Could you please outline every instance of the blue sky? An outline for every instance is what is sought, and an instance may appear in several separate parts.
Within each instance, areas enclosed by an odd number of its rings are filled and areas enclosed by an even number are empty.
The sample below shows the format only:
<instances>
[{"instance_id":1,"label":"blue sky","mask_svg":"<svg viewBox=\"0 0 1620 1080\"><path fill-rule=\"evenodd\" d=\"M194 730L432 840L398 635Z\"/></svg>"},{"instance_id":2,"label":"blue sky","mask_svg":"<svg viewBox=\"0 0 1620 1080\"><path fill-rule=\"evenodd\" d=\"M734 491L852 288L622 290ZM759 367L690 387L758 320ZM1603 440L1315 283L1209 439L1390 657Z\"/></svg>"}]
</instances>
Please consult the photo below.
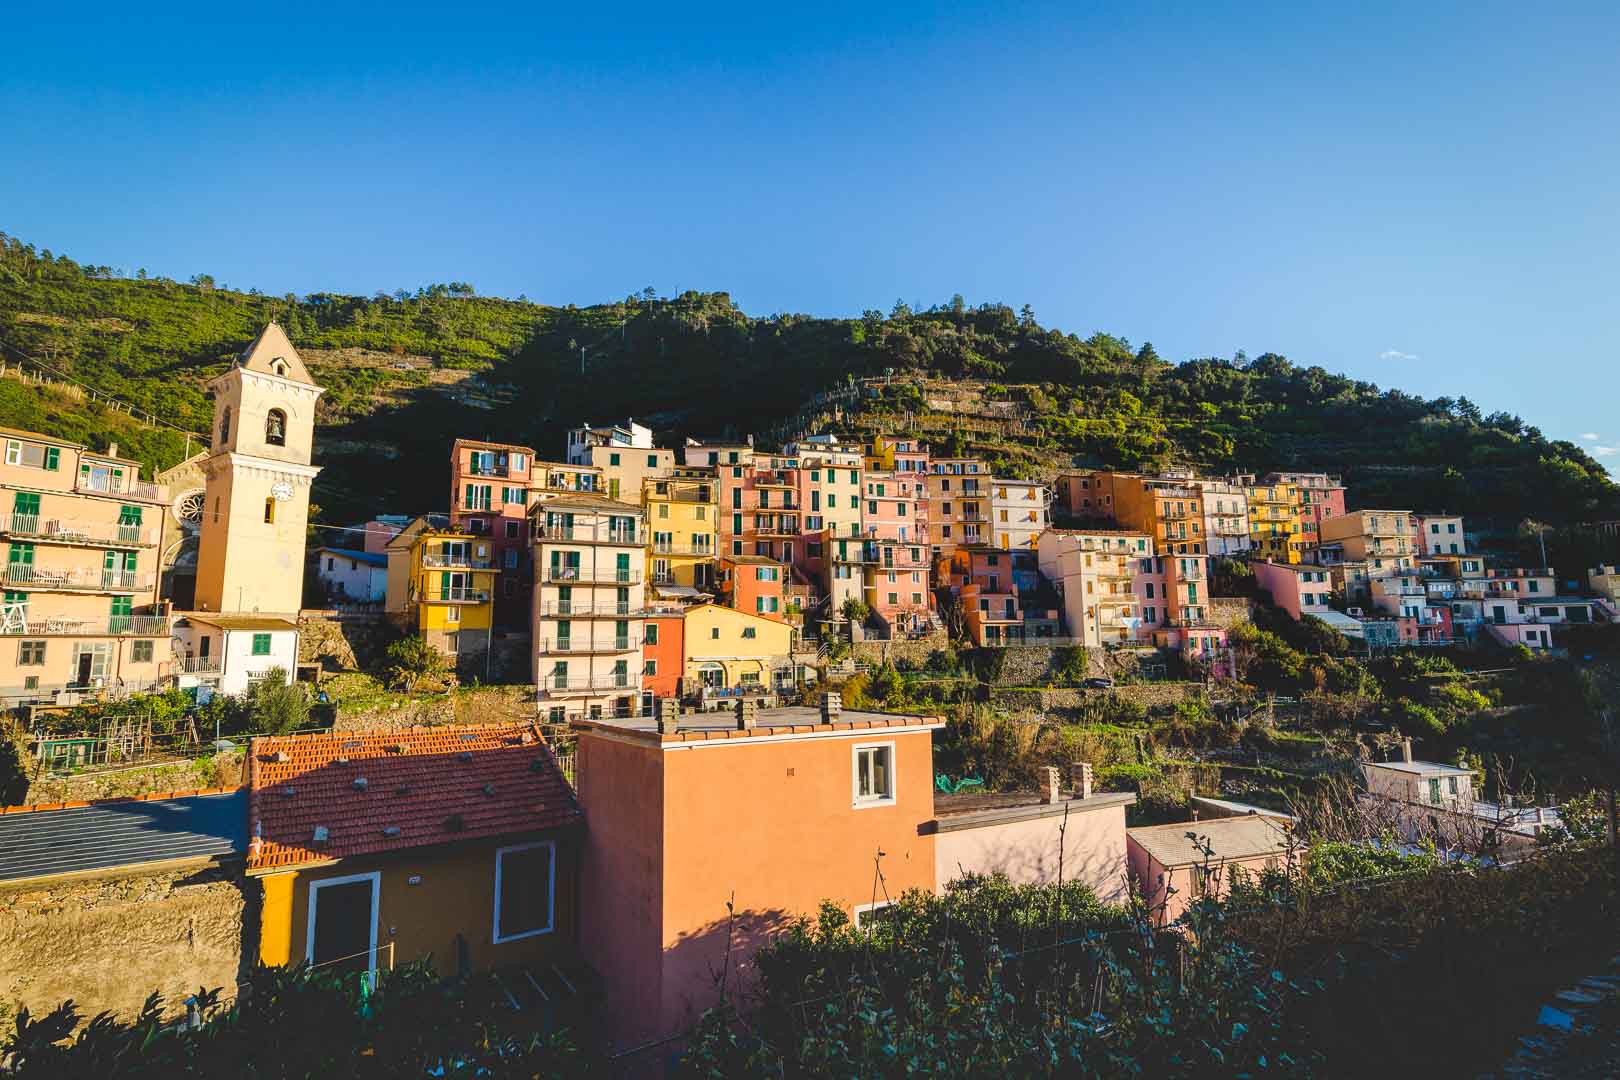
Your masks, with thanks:
<instances>
[{"instance_id":1,"label":"blue sky","mask_svg":"<svg viewBox=\"0 0 1620 1080\"><path fill-rule=\"evenodd\" d=\"M8 54L0 75L0 229L90 262L279 292L363 292L464 279L485 293L583 305L640 290L727 289L746 310L842 314L951 297L1032 304L1043 324L1151 341L1166 358L1270 351L1415 392L1470 397L1486 410L1507 409L1620 467L1620 136L1620 9L1609 3L1547 15L1519 5L1411 5L1310 14L1300 5L1156 5L1147 13L1059 4L928 7L898 2L886 5L456 7L280 4L232 15L230 6L37 5L7 13Z\"/></svg>"}]
</instances>

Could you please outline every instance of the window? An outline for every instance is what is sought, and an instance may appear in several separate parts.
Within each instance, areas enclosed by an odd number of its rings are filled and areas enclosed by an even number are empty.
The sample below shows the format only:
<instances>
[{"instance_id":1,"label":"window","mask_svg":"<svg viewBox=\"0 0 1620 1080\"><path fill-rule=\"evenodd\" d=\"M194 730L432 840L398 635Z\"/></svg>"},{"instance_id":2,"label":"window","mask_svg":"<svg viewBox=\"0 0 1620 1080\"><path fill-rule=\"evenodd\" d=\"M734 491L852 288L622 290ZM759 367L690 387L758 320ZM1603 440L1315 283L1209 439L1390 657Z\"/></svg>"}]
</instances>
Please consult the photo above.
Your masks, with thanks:
<instances>
[{"instance_id":1,"label":"window","mask_svg":"<svg viewBox=\"0 0 1620 1080\"><path fill-rule=\"evenodd\" d=\"M619 466L621 463L620 458L620 454L616 453L610 453L609 458L609 462L610 466Z\"/></svg>"},{"instance_id":2,"label":"window","mask_svg":"<svg viewBox=\"0 0 1620 1080\"><path fill-rule=\"evenodd\" d=\"M18 664L22 666L34 666L43 665L45 661L47 641L43 640L25 640L20 642Z\"/></svg>"},{"instance_id":3,"label":"window","mask_svg":"<svg viewBox=\"0 0 1620 1080\"><path fill-rule=\"evenodd\" d=\"M718 627L711 627L711 640L718 640L720 636L720 631Z\"/></svg>"},{"instance_id":4,"label":"window","mask_svg":"<svg viewBox=\"0 0 1620 1080\"><path fill-rule=\"evenodd\" d=\"M222 410L221 416L219 440L222 444L228 442L230 437L231 421L231 410L228 406Z\"/></svg>"},{"instance_id":5,"label":"window","mask_svg":"<svg viewBox=\"0 0 1620 1080\"><path fill-rule=\"evenodd\" d=\"M275 508L276 504L274 498L270 497L265 499L263 522L269 524L274 524L275 520Z\"/></svg>"},{"instance_id":6,"label":"window","mask_svg":"<svg viewBox=\"0 0 1620 1080\"><path fill-rule=\"evenodd\" d=\"M858 745L853 748L853 803L856 808L892 804L895 798L894 755L894 742Z\"/></svg>"},{"instance_id":7,"label":"window","mask_svg":"<svg viewBox=\"0 0 1620 1080\"><path fill-rule=\"evenodd\" d=\"M644 668L643 672L644 676L657 676L657 663L655 659L648 659L644 661Z\"/></svg>"},{"instance_id":8,"label":"window","mask_svg":"<svg viewBox=\"0 0 1620 1080\"><path fill-rule=\"evenodd\" d=\"M271 652L271 633L254 633L252 637L251 656L268 656Z\"/></svg>"},{"instance_id":9,"label":"window","mask_svg":"<svg viewBox=\"0 0 1620 1080\"><path fill-rule=\"evenodd\" d=\"M1428 781L1428 787L1429 801L1432 803L1439 803L1441 799L1440 782L1438 778L1433 778Z\"/></svg>"},{"instance_id":10,"label":"window","mask_svg":"<svg viewBox=\"0 0 1620 1080\"><path fill-rule=\"evenodd\" d=\"M657 468L657 455L649 454L646 460L648 468Z\"/></svg>"},{"instance_id":11,"label":"window","mask_svg":"<svg viewBox=\"0 0 1620 1080\"><path fill-rule=\"evenodd\" d=\"M757 632L755 627L744 627L741 634L743 639L753 639L757 638Z\"/></svg>"},{"instance_id":12,"label":"window","mask_svg":"<svg viewBox=\"0 0 1620 1080\"><path fill-rule=\"evenodd\" d=\"M516 549L508 549L503 554L503 564L505 569L510 570L516 570L518 565L519 554Z\"/></svg>"},{"instance_id":13,"label":"window","mask_svg":"<svg viewBox=\"0 0 1620 1080\"><path fill-rule=\"evenodd\" d=\"M516 539L520 537L521 522L509 521L505 523L505 534L508 539Z\"/></svg>"},{"instance_id":14,"label":"window","mask_svg":"<svg viewBox=\"0 0 1620 1080\"><path fill-rule=\"evenodd\" d=\"M1459 794L1458 778L1454 776L1447 778L1448 794L1454 796Z\"/></svg>"},{"instance_id":15,"label":"window","mask_svg":"<svg viewBox=\"0 0 1620 1080\"><path fill-rule=\"evenodd\" d=\"M659 641L659 628L657 624L649 623L645 627L644 643L650 645L657 645Z\"/></svg>"},{"instance_id":16,"label":"window","mask_svg":"<svg viewBox=\"0 0 1620 1080\"><path fill-rule=\"evenodd\" d=\"M285 412L279 409L271 409L266 417L265 440L268 445L277 446L285 446L287 417Z\"/></svg>"},{"instance_id":17,"label":"window","mask_svg":"<svg viewBox=\"0 0 1620 1080\"><path fill-rule=\"evenodd\" d=\"M492 485L469 484L464 487L464 508L470 510L490 510L492 506Z\"/></svg>"},{"instance_id":18,"label":"window","mask_svg":"<svg viewBox=\"0 0 1620 1080\"><path fill-rule=\"evenodd\" d=\"M132 650L131 657L133 663L149 663L153 660L154 652L154 642L150 640L137 640L132 643Z\"/></svg>"},{"instance_id":19,"label":"window","mask_svg":"<svg viewBox=\"0 0 1620 1080\"><path fill-rule=\"evenodd\" d=\"M503 502L507 504L526 504L527 498L527 489L520 487L503 487Z\"/></svg>"}]
</instances>

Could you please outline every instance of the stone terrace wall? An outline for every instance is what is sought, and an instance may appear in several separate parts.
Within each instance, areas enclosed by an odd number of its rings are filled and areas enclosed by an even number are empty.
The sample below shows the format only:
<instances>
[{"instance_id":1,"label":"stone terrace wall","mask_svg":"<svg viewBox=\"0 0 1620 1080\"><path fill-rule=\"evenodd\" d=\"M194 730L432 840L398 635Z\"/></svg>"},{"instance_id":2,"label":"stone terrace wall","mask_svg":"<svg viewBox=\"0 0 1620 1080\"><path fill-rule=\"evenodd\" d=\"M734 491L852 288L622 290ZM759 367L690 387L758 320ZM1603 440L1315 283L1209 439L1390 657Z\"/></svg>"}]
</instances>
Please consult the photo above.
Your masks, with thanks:
<instances>
[{"instance_id":1,"label":"stone terrace wall","mask_svg":"<svg viewBox=\"0 0 1620 1080\"><path fill-rule=\"evenodd\" d=\"M38 804L71 801L91 801L156 793L186 792L203 789L234 788L244 783L245 771L243 752L215 754L204 760L168 761L126 768L57 776L39 775L32 782L23 803Z\"/></svg>"},{"instance_id":2,"label":"stone terrace wall","mask_svg":"<svg viewBox=\"0 0 1620 1080\"><path fill-rule=\"evenodd\" d=\"M300 633L299 660L305 663L321 662L327 669L344 670L371 670L384 662L386 645L398 635L398 631L380 615L356 615L340 616L325 611L307 610L300 613L299 622Z\"/></svg>"},{"instance_id":3,"label":"stone terrace wall","mask_svg":"<svg viewBox=\"0 0 1620 1080\"><path fill-rule=\"evenodd\" d=\"M853 647L853 656L875 666L885 662L921 669L934 651L950 651L950 637L942 630L927 636L914 639L886 640L868 640L856 642Z\"/></svg>"},{"instance_id":4,"label":"stone terrace wall","mask_svg":"<svg viewBox=\"0 0 1620 1080\"><path fill-rule=\"evenodd\" d=\"M126 1020L136 1015L152 990L161 991L168 1015L184 1013L184 999L201 987L224 987L226 997L234 997L242 968L243 926L248 913L241 879L235 872L211 867L0 888L0 1001L11 1008L25 1004L36 1017L72 998L86 1019L105 1009Z\"/></svg>"}]
</instances>

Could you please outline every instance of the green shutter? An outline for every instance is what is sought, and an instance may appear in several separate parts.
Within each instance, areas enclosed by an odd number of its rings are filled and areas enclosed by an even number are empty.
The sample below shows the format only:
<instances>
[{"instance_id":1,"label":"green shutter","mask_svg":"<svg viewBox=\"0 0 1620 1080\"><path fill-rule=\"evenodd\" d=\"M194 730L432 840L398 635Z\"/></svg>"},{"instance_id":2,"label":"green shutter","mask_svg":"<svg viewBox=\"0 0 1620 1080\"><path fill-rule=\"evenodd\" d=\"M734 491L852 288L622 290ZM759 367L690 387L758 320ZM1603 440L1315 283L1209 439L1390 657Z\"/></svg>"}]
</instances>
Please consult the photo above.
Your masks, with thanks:
<instances>
[{"instance_id":1,"label":"green shutter","mask_svg":"<svg viewBox=\"0 0 1620 1080\"><path fill-rule=\"evenodd\" d=\"M18 492L15 496L13 512L17 515L36 516L40 513L40 498L39 494Z\"/></svg>"},{"instance_id":2,"label":"green shutter","mask_svg":"<svg viewBox=\"0 0 1620 1080\"><path fill-rule=\"evenodd\" d=\"M142 524L142 507L132 506L121 506L118 524L122 526L138 526Z\"/></svg>"},{"instance_id":3,"label":"green shutter","mask_svg":"<svg viewBox=\"0 0 1620 1080\"><path fill-rule=\"evenodd\" d=\"M126 596L120 596L111 598L111 613L113 617L129 617L132 613L132 597Z\"/></svg>"},{"instance_id":4,"label":"green shutter","mask_svg":"<svg viewBox=\"0 0 1620 1080\"><path fill-rule=\"evenodd\" d=\"M9 546L8 559L8 564L17 565L34 565L34 548L32 544L14 542Z\"/></svg>"},{"instance_id":5,"label":"green shutter","mask_svg":"<svg viewBox=\"0 0 1620 1080\"><path fill-rule=\"evenodd\" d=\"M269 655L271 651L271 633L254 633L252 640L252 655L259 656Z\"/></svg>"},{"instance_id":6,"label":"green shutter","mask_svg":"<svg viewBox=\"0 0 1620 1080\"><path fill-rule=\"evenodd\" d=\"M44 468L48 471L59 471L60 459L60 448L56 447L47 447L45 451Z\"/></svg>"}]
</instances>

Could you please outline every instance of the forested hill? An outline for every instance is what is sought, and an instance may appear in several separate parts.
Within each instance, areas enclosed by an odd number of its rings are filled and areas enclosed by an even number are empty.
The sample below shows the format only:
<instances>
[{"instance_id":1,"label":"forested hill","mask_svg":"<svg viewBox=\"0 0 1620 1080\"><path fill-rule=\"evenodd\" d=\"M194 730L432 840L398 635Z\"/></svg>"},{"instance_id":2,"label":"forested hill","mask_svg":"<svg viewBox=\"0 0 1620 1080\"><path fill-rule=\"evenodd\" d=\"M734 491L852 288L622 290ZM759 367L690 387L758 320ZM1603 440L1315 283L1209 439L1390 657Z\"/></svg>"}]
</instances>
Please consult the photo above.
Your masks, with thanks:
<instances>
[{"instance_id":1,"label":"forested hill","mask_svg":"<svg viewBox=\"0 0 1620 1080\"><path fill-rule=\"evenodd\" d=\"M977 380L1021 418L1016 440L978 430L959 439L1022 472L1075 462L1140 467L1186 463L1213 469L1291 467L1340 471L1353 483L1352 500L1389 499L1406 505L1556 521L1620 515L1620 492L1599 464L1573 443L1549 440L1508 413L1483 414L1464 397L1424 400L1272 356L1166 363L1149 346L1102 334L1084 338L1039 326L1032 311L952 301L921 313L902 306L849 319L746 315L723 292L659 298L652 291L584 309L480 297L466 284L431 286L413 294L269 296L227 288L202 275L186 284L82 264L0 235L0 361L29 355L100 391L196 432L207 432L212 411L201 390L271 318L279 319L326 389L315 456L324 469L315 496L330 521L385 509L410 512L443 505L450 440L458 435L528 443L548 457L561 456L563 430L581 422L635 417L668 435L765 433L822 390L882 372ZM9 378L0 379L0 422L100 445L112 440L157 469L181 460L184 437L100 402ZM915 382L859 398L844 422L869 429L927 409Z\"/></svg>"}]
</instances>

